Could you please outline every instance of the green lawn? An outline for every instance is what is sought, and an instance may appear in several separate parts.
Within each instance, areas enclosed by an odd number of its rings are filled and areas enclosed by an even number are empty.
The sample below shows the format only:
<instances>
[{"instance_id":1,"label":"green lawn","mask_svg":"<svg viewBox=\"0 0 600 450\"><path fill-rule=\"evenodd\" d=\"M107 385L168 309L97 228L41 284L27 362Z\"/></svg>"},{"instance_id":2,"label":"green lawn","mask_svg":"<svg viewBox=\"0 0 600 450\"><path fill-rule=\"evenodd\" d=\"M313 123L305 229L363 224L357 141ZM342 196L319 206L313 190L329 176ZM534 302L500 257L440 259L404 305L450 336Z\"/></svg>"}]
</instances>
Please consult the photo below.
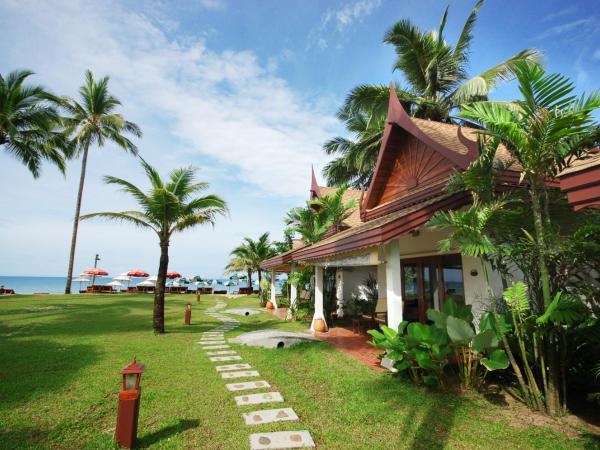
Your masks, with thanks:
<instances>
[{"instance_id":1,"label":"green lawn","mask_svg":"<svg viewBox=\"0 0 600 450\"><path fill-rule=\"evenodd\" d=\"M143 390L138 436L140 448L170 449L191 448L214 449L246 449L250 432L307 428L321 449L458 448L590 448L593 444L546 427L532 427L526 420L518 427L519 418L509 421L507 408L493 405L478 396L443 395L426 391L364 366L325 343L318 342L287 349L265 350L239 346L235 350L284 396L286 406L293 407L301 419L298 423L281 423L250 428L244 425L240 412L251 408L238 409L214 368L196 342L200 332L216 327L214 319L203 314L204 309L215 304L214 298L204 295L200 306L196 304L193 296L170 296L166 303L166 335L154 336L151 330L152 296L20 296L0 299L0 448L112 449L121 368L135 355L148 366L142 380ZM292 329L306 328L306 324L281 322L267 313L242 319L243 325L231 334L268 327ZM183 325L185 300L194 302L192 326ZM231 306L259 305L255 297L228 301Z\"/></svg>"}]
</instances>

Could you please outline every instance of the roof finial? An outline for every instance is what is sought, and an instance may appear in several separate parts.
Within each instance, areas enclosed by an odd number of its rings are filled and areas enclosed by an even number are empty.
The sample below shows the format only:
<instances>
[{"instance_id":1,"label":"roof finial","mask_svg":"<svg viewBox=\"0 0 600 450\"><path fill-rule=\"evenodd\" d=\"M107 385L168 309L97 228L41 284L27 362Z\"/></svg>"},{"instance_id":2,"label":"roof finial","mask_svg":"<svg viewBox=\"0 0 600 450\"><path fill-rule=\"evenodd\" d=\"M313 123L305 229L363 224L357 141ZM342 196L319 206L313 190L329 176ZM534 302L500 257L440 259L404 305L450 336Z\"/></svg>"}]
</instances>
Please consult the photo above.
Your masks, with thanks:
<instances>
[{"instance_id":1,"label":"roof finial","mask_svg":"<svg viewBox=\"0 0 600 450\"><path fill-rule=\"evenodd\" d=\"M319 187L314 170L314 167L311 163L311 189L310 187L311 198L318 197L320 197L320 191Z\"/></svg>"}]
</instances>

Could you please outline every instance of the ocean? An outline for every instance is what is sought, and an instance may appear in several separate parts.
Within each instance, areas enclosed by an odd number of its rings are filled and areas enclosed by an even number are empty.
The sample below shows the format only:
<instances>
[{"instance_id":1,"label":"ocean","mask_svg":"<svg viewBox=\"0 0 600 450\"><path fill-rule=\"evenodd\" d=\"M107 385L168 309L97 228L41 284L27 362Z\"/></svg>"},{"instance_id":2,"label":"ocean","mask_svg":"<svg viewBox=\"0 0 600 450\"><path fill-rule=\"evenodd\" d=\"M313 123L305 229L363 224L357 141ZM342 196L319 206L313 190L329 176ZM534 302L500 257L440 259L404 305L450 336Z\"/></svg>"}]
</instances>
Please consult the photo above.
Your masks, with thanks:
<instances>
[{"instance_id":1,"label":"ocean","mask_svg":"<svg viewBox=\"0 0 600 450\"><path fill-rule=\"evenodd\" d=\"M0 285L8 289L12 289L18 294L48 293L49 294L60 294L64 293L66 282L66 277L43 277L21 276L4 276L0 275ZM223 278L218 280L217 284L214 287L219 290L228 290L232 292L238 288L247 286L246 282L242 280L238 281L236 286L227 287L222 284L229 280ZM110 277L96 278L96 284L106 284L113 279ZM73 282L71 289L73 293L78 293L80 289L80 282ZM132 286L144 280L144 278L132 278L130 285ZM189 284L190 289L195 289L195 285ZM82 289L85 289L86 283L81 283Z\"/></svg>"}]
</instances>

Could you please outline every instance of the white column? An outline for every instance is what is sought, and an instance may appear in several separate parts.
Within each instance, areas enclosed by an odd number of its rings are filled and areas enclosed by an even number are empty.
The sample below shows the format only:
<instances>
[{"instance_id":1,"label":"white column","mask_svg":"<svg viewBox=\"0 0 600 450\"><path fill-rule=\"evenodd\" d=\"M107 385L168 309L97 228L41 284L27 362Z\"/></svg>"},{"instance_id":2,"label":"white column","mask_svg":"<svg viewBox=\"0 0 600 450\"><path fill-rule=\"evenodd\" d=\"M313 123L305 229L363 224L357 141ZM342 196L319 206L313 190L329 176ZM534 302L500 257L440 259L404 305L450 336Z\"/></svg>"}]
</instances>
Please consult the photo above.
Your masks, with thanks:
<instances>
[{"instance_id":1,"label":"white column","mask_svg":"<svg viewBox=\"0 0 600 450\"><path fill-rule=\"evenodd\" d=\"M385 272L386 278L386 292L387 300L388 322L389 327L396 330L403 319L402 284L402 278L400 260L400 247L398 239L388 243L385 254L386 258L386 268Z\"/></svg>"},{"instance_id":2,"label":"white column","mask_svg":"<svg viewBox=\"0 0 600 450\"><path fill-rule=\"evenodd\" d=\"M318 319L322 319L326 322L324 315L323 306L324 294L323 285L324 281L323 274L323 268L319 266L315 266L315 310L313 318L311 325L311 331L314 331L314 322Z\"/></svg>"},{"instance_id":3,"label":"white column","mask_svg":"<svg viewBox=\"0 0 600 450\"><path fill-rule=\"evenodd\" d=\"M336 274L336 300L337 308L336 312L339 318L344 316L344 309L345 304L344 293L344 269L337 269Z\"/></svg>"},{"instance_id":4,"label":"white column","mask_svg":"<svg viewBox=\"0 0 600 450\"><path fill-rule=\"evenodd\" d=\"M270 287L271 292L271 296L270 300L272 303L274 307L274 309L277 309L276 294L276 287L275 283L276 279L276 273L273 269L271 272L271 289Z\"/></svg>"},{"instance_id":5,"label":"white column","mask_svg":"<svg viewBox=\"0 0 600 450\"><path fill-rule=\"evenodd\" d=\"M378 259L379 263L377 266L377 276L378 298L378 307L381 306L385 301L386 305L386 311L387 309L387 294L386 271L386 263L385 246L380 246L378 253Z\"/></svg>"},{"instance_id":6,"label":"white column","mask_svg":"<svg viewBox=\"0 0 600 450\"><path fill-rule=\"evenodd\" d=\"M288 319L288 320L292 318L292 311L294 308L297 302L297 285L291 283L290 288L290 307L288 310L286 319ZM290 275L294 274L296 271L296 264L292 263Z\"/></svg>"}]
</instances>

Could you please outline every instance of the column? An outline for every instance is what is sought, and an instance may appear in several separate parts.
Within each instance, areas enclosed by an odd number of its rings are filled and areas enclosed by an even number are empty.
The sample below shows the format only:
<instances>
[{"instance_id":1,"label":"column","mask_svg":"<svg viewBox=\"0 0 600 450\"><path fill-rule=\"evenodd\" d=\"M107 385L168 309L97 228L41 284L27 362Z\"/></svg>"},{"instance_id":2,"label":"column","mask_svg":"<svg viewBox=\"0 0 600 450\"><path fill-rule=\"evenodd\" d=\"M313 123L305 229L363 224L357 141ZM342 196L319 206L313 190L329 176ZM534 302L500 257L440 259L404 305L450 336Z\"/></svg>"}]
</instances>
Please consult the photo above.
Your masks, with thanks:
<instances>
[{"instance_id":1,"label":"column","mask_svg":"<svg viewBox=\"0 0 600 450\"><path fill-rule=\"evenodd\" d=\"M379 308L382 308L385 303L387 309L387 294L386 271L386 266L385 259L386 261L385 249L384 245L379 247L378 252L377 279L378 295L378 310L384 310Z\"/></svg>"},{"instance_id":2,"label":"column","mask_svg":"<svg viewBox=\"0 0 600 450\"><path fill-rule=\"evenodd\" d=\"M288 319L288 320L292 318L292 311L294 310L297 303L297 294L298 290L296 284L290 284L290 307L288 310L286 319ZM292 275L297 272L296 271L296 264L292 262L290 275Z\"/></svg>"},{"instance_id":3,"label":"column","mask_svg":"<svg viewBox=\"0 0 600 450\"><path fill-rule=\"evenodd\" d=\"M315 311L311 325L311 331L314 331L314 322L318 319L322 319L326 322L324 315L323 305L324 295L323 285L324 283L323 271L323 267L315 266Z\"/></svg>"},{"instance_id":4,"label":"column","mask_svg":"<svg viewBox=\"0 0 600 450\"><path fill-rule=\"evenodd\" d=\"M274 309L277 309L276 294L276 283L275 285L276 279L276 273L273 269L271 272L271 284L270 288L271 294L270 301L272 302Z\"/></svg>"},{"instance_id":5,"label":"column","mask_svg":"<svg viewBox=\"0 0 600 450\"><path fill-rule=\"evenodd\" d=\"M336 300L337 308L336 312L339 318L344 316L344 308L345 304L344 293L344 270L338 268L336 272Z\"/></svg>"},{"instance_id":6,"label":"column","mask_svg":"<svg viewBox=\"0 0 600 450\"><path fill-rule=\"evenodd\" d=\"M386 256L386 292L387 300L388 322L389 327L396 330L403 319L402 284L402 278L400 260L400 247L398 239L388 243L385 254Z\"/></svg>"}]
</instances>

